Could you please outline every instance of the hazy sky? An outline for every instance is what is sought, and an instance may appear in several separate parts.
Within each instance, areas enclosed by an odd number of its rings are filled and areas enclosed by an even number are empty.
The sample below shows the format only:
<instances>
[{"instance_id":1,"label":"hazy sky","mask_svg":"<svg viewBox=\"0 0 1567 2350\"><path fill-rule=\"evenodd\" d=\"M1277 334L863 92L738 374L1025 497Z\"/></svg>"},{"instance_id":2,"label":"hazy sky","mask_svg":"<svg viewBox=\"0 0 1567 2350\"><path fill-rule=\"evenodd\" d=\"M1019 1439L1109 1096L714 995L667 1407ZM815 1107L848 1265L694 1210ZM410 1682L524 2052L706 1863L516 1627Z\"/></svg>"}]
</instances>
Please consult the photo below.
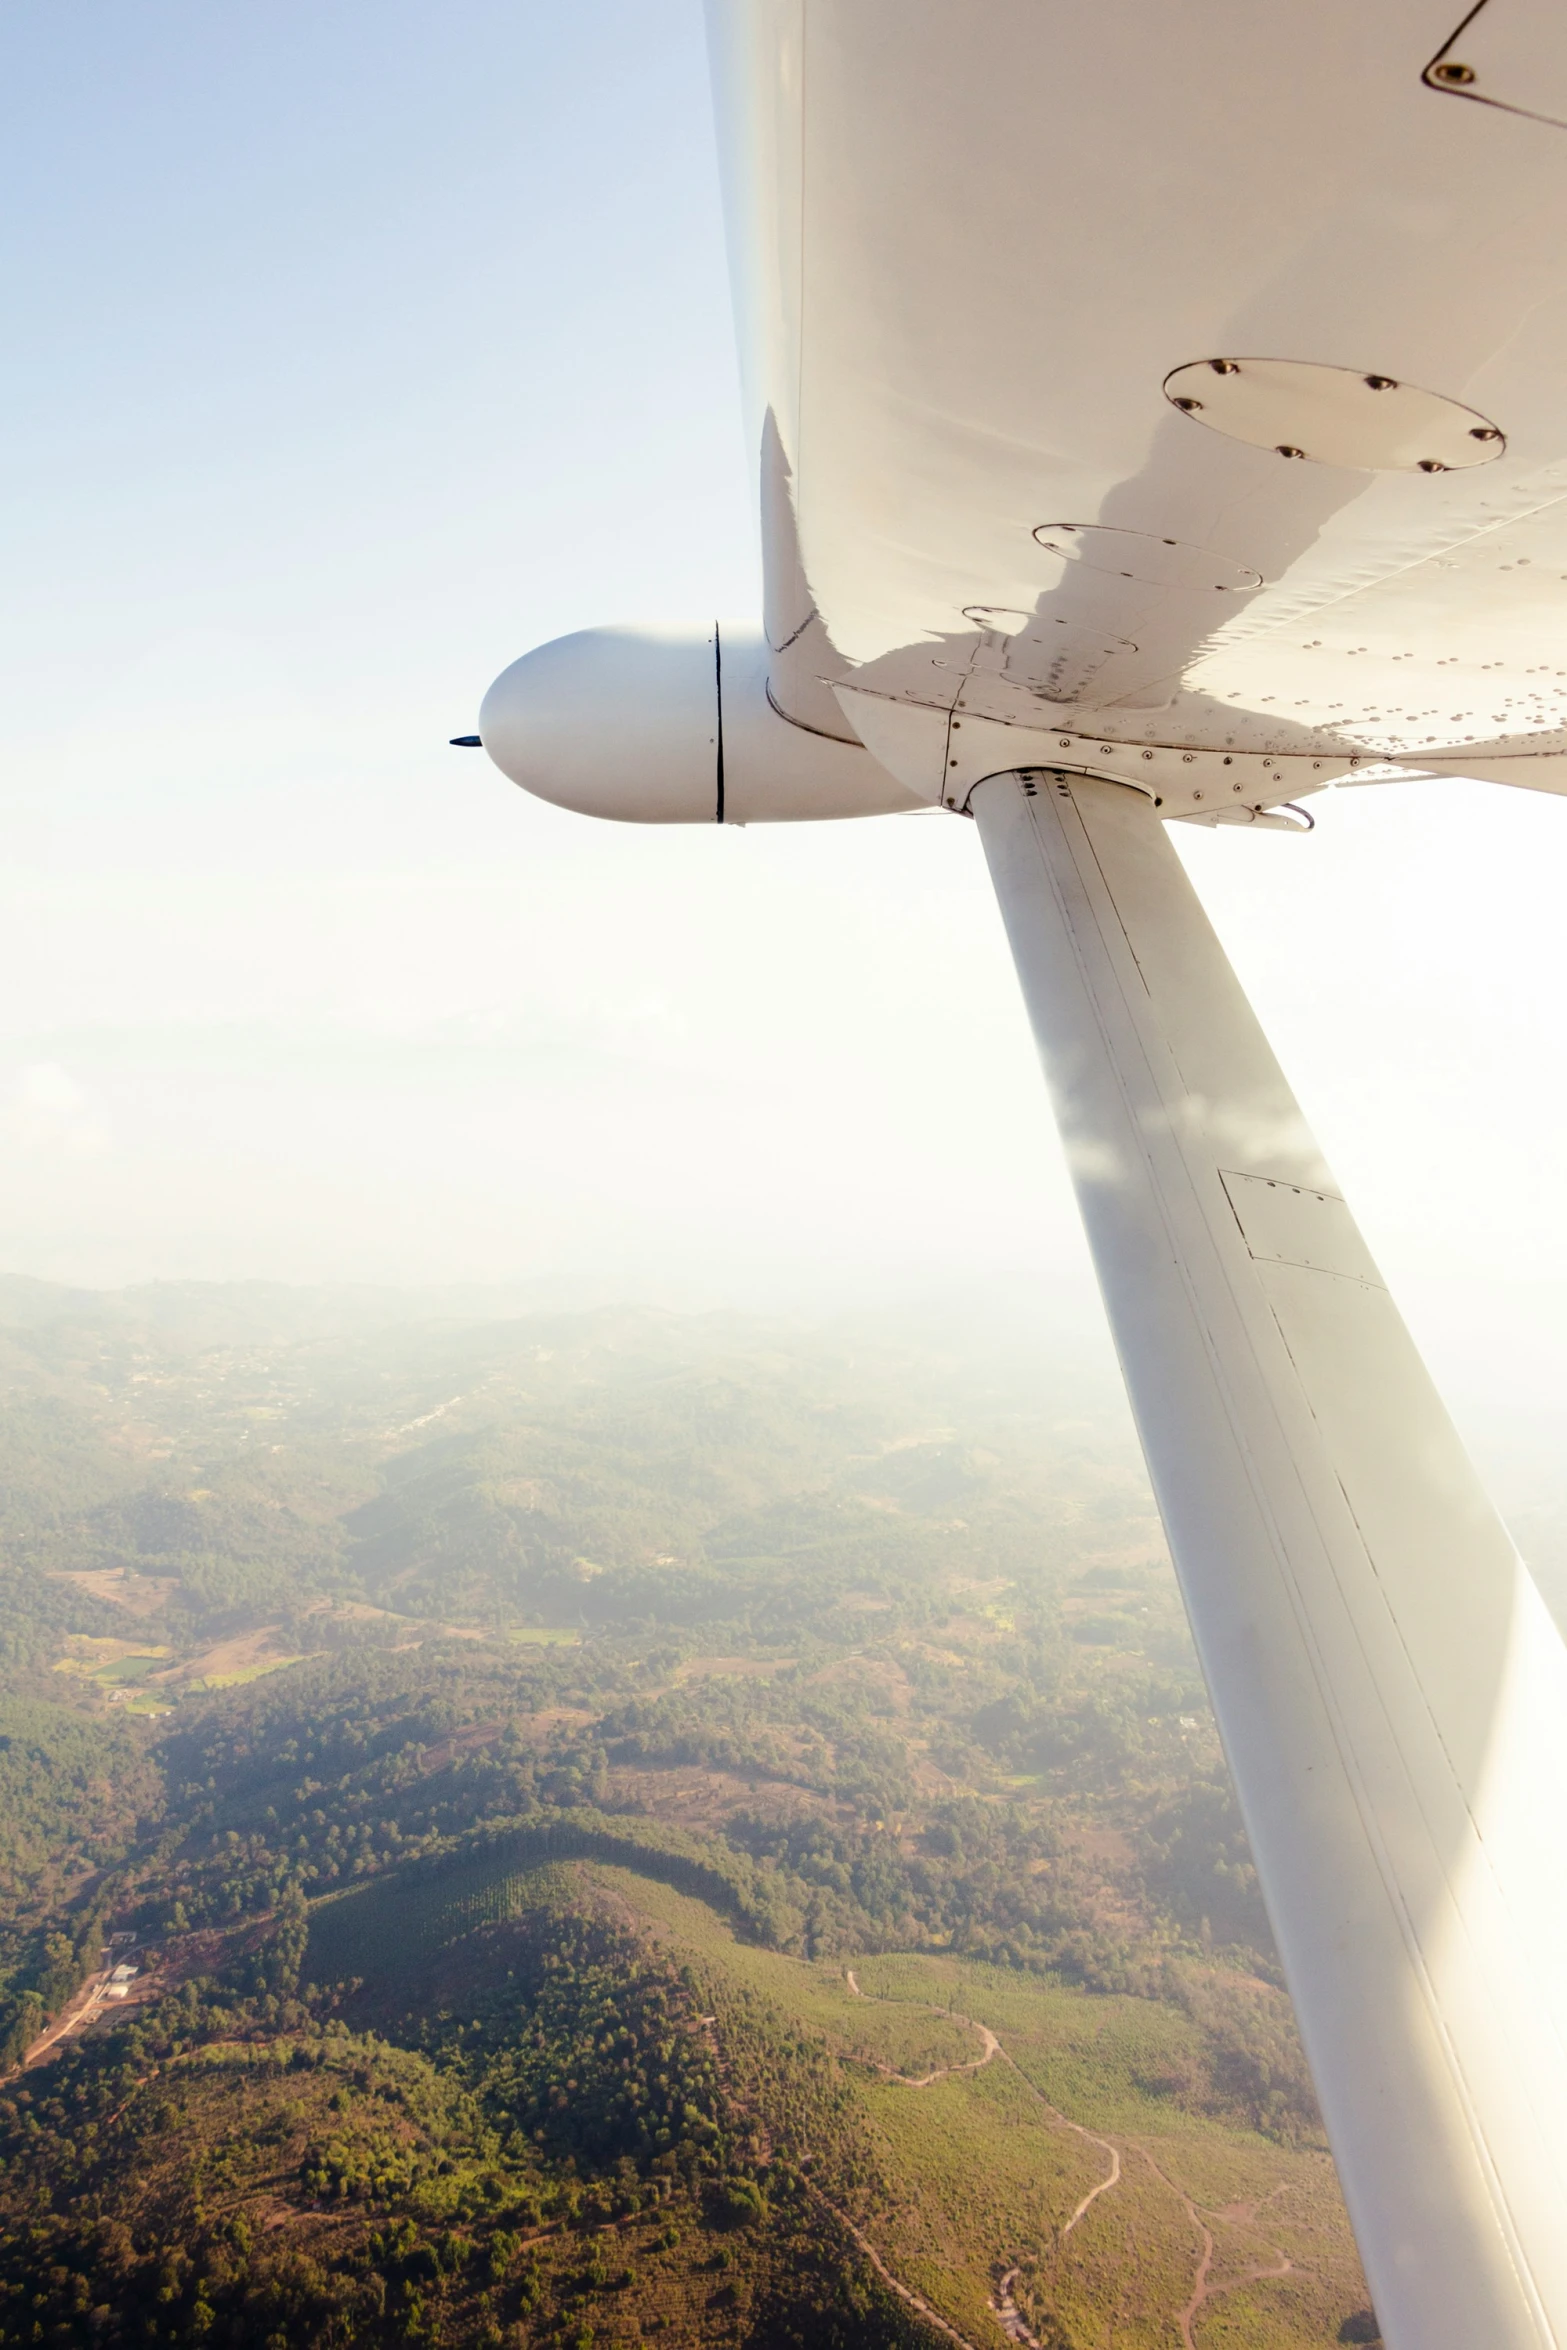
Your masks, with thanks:
<instances>
[{"instance_id":1,"label":"hazy sky","mask_svg":"<svg viewBox=\"0 0 1567 2350\"><path fill-rule=\"evenodd\" d=\"M0 17L6 360L0 379L5 561L0 773L8 851L0 910L0 1266L55 1278L534 1279L595 1292L770 1301L1030 1283L1073 1318L1086 1311L1081 1247L972 827L937 814L843 827L684 833L599 827L524 799L478 755L449 751L495 672L529 644L591 621L753 615L758 596L696 0L234 5L13 0ZM1333 794L1310 841L1187 834L1187 857L1373 1242L1461 1409L1524 1415L1567 1402L1567 1109L1561 1088L1567 805L1452 783Z\"/></svg>"}]
</instances>

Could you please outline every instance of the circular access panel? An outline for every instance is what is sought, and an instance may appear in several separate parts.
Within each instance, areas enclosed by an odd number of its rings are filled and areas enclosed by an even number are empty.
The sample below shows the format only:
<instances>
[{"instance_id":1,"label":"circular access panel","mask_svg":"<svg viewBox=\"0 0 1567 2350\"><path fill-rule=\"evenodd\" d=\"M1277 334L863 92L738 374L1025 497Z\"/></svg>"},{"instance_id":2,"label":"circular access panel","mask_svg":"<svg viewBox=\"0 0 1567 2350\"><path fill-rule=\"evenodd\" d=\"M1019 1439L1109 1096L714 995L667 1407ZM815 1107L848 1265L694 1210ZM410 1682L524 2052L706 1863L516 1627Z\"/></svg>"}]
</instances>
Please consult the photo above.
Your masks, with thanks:
<instances>
[{"instance_id":1,"label":"circular access panel","mask_svg":"<svg viewBox=\"0 0 1567 2350\"><path fill-rule=\"evenodd\" d=\"M1262 585L1260 573L1221 554L1169 538L1108 525L1079 523L1045 523L1034 528L1033 538L1048 551L1091 570L1149 585L1225 593L1245 593Z\"/></svg>"},{"instance_id":2,"label":"circular access panel","mask_svg":"<svg viewBox=\"0 0 1567 2350\"><path fill-rule=\"evenodd\" d=\"M1462 404L1382 374L1294 360L1214 358L1192 362L1173 371L1163 382L1166 398L1196 423L1285 458L1358 469L1438 473L1470 468L1492 461L1506 448L1505 435L1485 417Z\"/></svg>"}]
</instances>

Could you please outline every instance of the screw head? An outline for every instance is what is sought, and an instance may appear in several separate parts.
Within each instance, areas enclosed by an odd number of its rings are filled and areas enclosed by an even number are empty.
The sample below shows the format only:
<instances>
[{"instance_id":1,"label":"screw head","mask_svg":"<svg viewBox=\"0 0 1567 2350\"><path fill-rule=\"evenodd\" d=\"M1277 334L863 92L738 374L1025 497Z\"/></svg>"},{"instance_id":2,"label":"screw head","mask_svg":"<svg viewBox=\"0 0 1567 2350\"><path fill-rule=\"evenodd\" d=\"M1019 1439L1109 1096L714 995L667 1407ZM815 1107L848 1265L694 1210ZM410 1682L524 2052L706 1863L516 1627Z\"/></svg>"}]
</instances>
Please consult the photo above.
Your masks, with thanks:
<instances>
[{"instance_id":1,"label":"screw head","mask_svg":"<svg viewBox=\"0 0 1567 2350\"><path fill-rule=\"evenodd\" d=\"M1427 474L1441 473L1449 469L1442 461L1432 459L1418 460L1418 469Z\"/></svg>"},{"instance_id":2,"label":"screw head","mask_svg":"<svg viewBox=\"0 0 1567 2350\"><path fill-rule=\"evenodd\" d=\"M1209 363L1212 372L1222 376L1231 375L1240 371L1238 363L1228 359L1213 359Z\"/></svg>"},{"instance_id":3,"label":"screw head","mask_svg":"<svg viewBox=\"0 0 1567 2350\"><path fill-rule=\"evenodd\" d=\"M1385 376L1372 374L1367 376L1363 379L1367 387L1377 392L1399 388L1396 380Z\"/></svg>"},{"instance_id":4,"label":"screw head","mask_svg":"<svg viewBox=\"0 0 1567 2350\"><path fill-rule=\"evenodd\" d=\"M1458 61L1444 61L1432 66L1429 77L1433 82L1450 87L1463 87L1472 85L1477 77L1474 69Z\"/></svg>"},{"instance_id":5,"label":"screw head","mask_svg":"<svg viewBox=\"0 0 1567 2350\"><path fill-rule=\"evenodd\" d=\"M1190 414L1200 412L1202 404L1199 400L1189 396L1180 396L1175 398L1172 404L1183 412Z\"/></svg>"},{"instance_id":6,"label":"screw head","mask_svg":"<svg viewBox=\"0 0 1567 2350\"><path fill-rule=\"evenodd\" d=\"M1503 437L1500 429L1488 426L1471 427L1469 437L1482 442L1499 442Z\"/></svg>"},{"instance_id":7,"label":"screw head","mask_svg":"<svg viewBox=\"0 0 1567 2350\"><path fill-rule=\"evenodd\" d=\"M1278 444L1275 452L1287 459L1298 460L1305 458L1306 453L1302 448L1289 444Z\"/></svg>"}]
</instances>

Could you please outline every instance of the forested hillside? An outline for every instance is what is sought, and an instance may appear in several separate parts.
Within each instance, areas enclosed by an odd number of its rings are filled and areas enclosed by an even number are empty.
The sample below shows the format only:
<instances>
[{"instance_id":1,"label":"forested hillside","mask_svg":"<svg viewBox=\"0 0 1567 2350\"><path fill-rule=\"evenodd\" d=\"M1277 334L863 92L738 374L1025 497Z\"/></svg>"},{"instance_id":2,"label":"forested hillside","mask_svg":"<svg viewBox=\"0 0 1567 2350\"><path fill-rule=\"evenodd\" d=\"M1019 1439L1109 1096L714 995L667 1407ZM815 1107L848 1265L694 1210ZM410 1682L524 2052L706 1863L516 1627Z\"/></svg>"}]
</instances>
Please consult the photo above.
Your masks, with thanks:
<instances>
[{"instance_id":1,"label":"forested hillside","mask_svg":"<svg viewBox=\"0 0 1567 2350\"><path fill-rule=\"evenodd\" d=\"M168 1288L105 1297L0 1283L0 1577L6 1658L0 1689L1 2342L635 2342L1082 2344L1118 2340L1289 2343L1375 2335L1245 1846L1152 1509L1115 1397L1064 1350L1005 1356L889 1325L823 1330L641 1313L489 1317L393 1297Z\"/></svg>"}]
</instances>

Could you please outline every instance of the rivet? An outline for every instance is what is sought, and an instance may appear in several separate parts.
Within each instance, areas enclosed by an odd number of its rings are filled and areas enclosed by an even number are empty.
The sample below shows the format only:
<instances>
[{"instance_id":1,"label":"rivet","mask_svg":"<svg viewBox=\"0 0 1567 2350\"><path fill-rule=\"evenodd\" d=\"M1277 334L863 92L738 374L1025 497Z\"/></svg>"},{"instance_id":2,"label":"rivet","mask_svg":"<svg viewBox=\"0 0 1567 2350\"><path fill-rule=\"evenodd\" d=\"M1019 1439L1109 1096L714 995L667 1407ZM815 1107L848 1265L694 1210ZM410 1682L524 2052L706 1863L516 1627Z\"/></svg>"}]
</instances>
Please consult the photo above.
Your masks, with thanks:
<instances>
[{"instance_id":1,"label":"rivet","mask_svg":"<svg viewBox=\"0 0 1567 2350\"><path fill-rule=\"evenodd\" d=\"M1232 785L1232 792L1239 793L1243 787L1238 781Z\"/></svg>"},{"instance_id":2,"label":"rivet","mask_svg":"<svg viewBox=\"0 0 1567 2350\"><path fill-rule=\"evenodd\" d=\"M1111 754L1112 746L1108 744L1101 744L1099 747L1102 754L1107 755Z\"/></svg>"},{"instance_id":3,"label":"rivet","mask_svg":"<svg viewBox=\"0 0 1567 2350\"><path fill-rule=\"evenodd\" d=\"M1477 77L1474 69L1458 61L1445 61L1432 66L1429 77L1432 82L1452 87L1463 87L1472 85Z\"/></svg>"},{"instance_id":4,"label":"rivet","mask_svg":"<svg viewBox=\"0 0 1567 2350\"><path fill-rule=\"evenodd\" d=\"M1492 442L1501 440L1503 436L1499 429L1488 426L1479 426L1470 429L1468 436L1482 442Z\"/></svg>"},{"instance_id":5,"label":"rivet","mask_svg":"<svg viewBox=\"0 0 1567 2350\"><path fill-rule=\"evenodd\" d=\"M1223 760L1224 765L1233 764L1232 756L1226 755Z\"/></svg>"},{"instance_id":6,"label":"rivet","mask_svg":"<svg viewBox=\"0 0 1567 2350\"><path fill-rule=\"evenodd\" d=\"M1188 764L1193 763L1194 754L1183 754L1183 762Z\"/></svg>"},{"instance_id":7,"label":"rivet","mask_svg":"<svg viewBox=\"0 0 1567 2350\"><path fill-rule=\"evenodd\" d=\"M1203 796L1202 791L1198 790L1192 794L1194 801L1200 801Z\"/></svg>"},{"instance_id":8,"label":"rivet","mask_svg":"<svg viewBox=\"0 0 1567 2350\"><path fill-rule=\"evenodd\" d=\"M1203 404L1198 400L1189 396L1179 396L1174 399L1172 404L1182 411L1189 414L1200 412Z\"/></svg>"},{"instance_id":9,"label":"rivet","mask_svg":"<svg viewBox=\"0 0 1567 2350\"><path fill-rule=\"evenodd\" d=\"M1142 752L1142 757L1146 760L1152 760L1154 756L1154 751L1146 749Z\"/></svg>"},{"instance_id":10,"label":"rivet","mask_svg":"<svg viewBox=\"0 0 1567 2350\"><path fill-rule=\"evenodd\" d=\"M957 758L953 758L949 762L950 767L955 768L958 764Z\"/></svg>"},{"instance_id":11,"label":"rivet","mask_svg":"<svg viewBox=\"0 0 1567 2350\"><path fill-rule=\"evenodd\" d=\"M1431 474L1439 473L1449 469L1442 461L1428 459L1418 461L1418 469L1424 473Z\"/></svg>"},{"instance_id":12,"label":"rivet","mask_svg":"<svg viewBox=\"0 0 1567 2350\"><path fill-rule=\"evenodd\" d=\"M1397 380L1378 375L1368 375L1363 379L1368 388L1378 392L1398 388Z\"/></svg>"},{"instance_id":13,"label":"rivet","mask_svg":"<svg viewBox=\"0 0 1567 2350\"><path fill-rule=\"evenodd\" d=\"M1288 444L1278 444L1275 452L1288 459L1304 459L1306 454L1304 450L1296 446Z\"/></svg>"},{"instance_id":14,"label":"rivet","mask_svg":"<svg viewBox=\"0 0 1567 2350\"><path fill-rule=\"evenodd\" d=\"M1238 363L1227 359L1214 359L1209 362L1211 371L1222 376L1232 375L1240 371Z\"/></svg>"}]
</instances>

